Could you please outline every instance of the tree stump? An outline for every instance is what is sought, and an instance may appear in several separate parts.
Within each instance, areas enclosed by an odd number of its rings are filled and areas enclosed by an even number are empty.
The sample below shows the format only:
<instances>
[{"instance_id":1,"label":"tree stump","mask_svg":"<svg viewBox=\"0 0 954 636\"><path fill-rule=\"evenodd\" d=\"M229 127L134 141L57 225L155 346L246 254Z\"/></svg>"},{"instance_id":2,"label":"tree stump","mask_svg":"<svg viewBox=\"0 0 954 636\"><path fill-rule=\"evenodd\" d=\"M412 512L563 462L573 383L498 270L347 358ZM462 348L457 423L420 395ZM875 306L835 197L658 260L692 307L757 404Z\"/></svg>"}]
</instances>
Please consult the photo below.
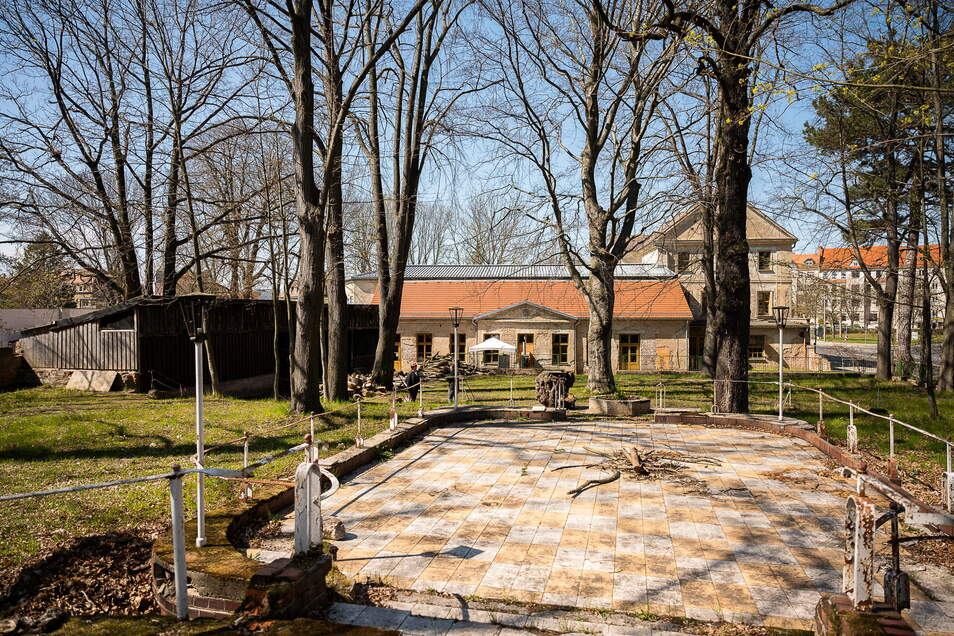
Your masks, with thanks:
<instances>
[{"instance_id":1,"label":"tree stump","mask_svg":"<svg viewBox=\"0 0 954 636\"><path fill-rule=\"evenodd\" d=\"M572 407L575 403L575 397L568 391L574 384L575 374L564 371L543 371L536 378L536 395L539 403L550 408Z\"/></svg>"}]
</instances>

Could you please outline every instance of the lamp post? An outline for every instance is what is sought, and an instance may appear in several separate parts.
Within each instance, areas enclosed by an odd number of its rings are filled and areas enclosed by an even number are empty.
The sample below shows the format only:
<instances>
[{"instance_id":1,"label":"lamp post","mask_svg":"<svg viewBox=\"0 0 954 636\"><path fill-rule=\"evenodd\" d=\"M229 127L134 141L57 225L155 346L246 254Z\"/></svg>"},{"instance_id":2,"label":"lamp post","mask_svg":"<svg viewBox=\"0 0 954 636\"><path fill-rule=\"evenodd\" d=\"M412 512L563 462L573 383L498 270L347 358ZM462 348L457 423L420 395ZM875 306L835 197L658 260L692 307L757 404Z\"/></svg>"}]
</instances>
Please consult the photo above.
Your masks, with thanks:
<instances>
[{"instance_id":1,"label":"lamp post","mask_svg":"<svg viewBox=\"0 0 954 636\"><path fill-rule=\"evenodd\" d=\"M195 408L196 448L196 462L200 467L204 466L204 344L207 338L207 329L208 307L205 297L200 296L189 299L188 309L184 306L185 299L180 300L180 306L188 334L194 346L195 382L196 403ZM205 474L199 473L197 477L197 523L196 546L203 547L206 543L204 493Z\"/></svg>"},{"instance_id":2,"label":"lamp post","mask_svg":"<svg viewBox=\"0 0 954 636\"><path fill-rule=\"evenodd\" d=\"M453 386L454 406L455 410L458 406L458 354L459 350L458 343L458 330L463 312L463 307L450 307L449 312L453 326L453 353L454 369Z\"/></svg>"},{"instance_id":3,"label":"lamp post","mask_svg":"<svg viewBox=\"0 0 954 636\"><path fill-rule=\"evenodd\" d=\"M778 402L778 421L783 420L783 364L784 360L783 355L783 332L786 322L789 307L785 306L774 306L773 313L779 332L779 338L778 355L779 359L778 380L779 387Z\"/></svg>"}]
</instances>

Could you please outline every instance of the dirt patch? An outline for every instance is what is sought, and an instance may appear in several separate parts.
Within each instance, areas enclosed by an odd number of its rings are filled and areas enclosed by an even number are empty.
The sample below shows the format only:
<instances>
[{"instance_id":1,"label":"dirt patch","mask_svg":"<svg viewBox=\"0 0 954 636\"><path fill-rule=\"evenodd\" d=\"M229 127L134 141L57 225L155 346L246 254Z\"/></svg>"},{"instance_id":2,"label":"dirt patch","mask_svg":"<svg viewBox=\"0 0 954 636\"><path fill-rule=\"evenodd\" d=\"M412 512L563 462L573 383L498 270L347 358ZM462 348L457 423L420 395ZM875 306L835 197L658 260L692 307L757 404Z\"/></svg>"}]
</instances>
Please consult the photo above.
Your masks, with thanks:
<instances>
[{"instance_id":1,"label":"dirt patch","mask_svg":"<svg viewBox=\"0 0 954 636\"><path fill-rule=\"evenodd\" d=\"M0 578L0 616L13 616L37 619L49 610L60 610L71 616L112 615L137 615L157 612L157 608L152 594L150 564L152 533L134 534L111 533L76 539L66 546L51 551L15 568L8 569Z\"/></svg>"}]
</instances>

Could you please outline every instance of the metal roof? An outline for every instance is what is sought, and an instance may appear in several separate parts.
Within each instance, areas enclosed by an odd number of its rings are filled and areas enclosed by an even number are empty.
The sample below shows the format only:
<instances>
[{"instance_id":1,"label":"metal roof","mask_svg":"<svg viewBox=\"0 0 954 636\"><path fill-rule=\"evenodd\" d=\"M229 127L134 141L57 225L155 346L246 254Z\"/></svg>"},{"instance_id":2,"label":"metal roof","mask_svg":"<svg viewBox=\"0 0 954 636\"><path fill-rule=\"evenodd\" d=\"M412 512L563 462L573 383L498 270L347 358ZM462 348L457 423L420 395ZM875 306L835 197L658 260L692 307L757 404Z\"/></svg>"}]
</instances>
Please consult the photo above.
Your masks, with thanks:
<instances>
[{"instance_id":1,"label":"metal roof","mask_svg":"<svg viewBox=\"0 0 954 636\"><path fill-rule=\"evenodd\" d=\"M523 265L489 264L487 265L410 265L406 267L405 280L565 280L571 278L563 265ZM620 279L657 279L673 277L675 273L667 267L655 264L637 263L621 263L616 267L615 278ZM377 280L377 273L372 271L353 275L350 280ZM586 269L581 267L581 272L586 278Z\"/></svg>"}]
</instances>

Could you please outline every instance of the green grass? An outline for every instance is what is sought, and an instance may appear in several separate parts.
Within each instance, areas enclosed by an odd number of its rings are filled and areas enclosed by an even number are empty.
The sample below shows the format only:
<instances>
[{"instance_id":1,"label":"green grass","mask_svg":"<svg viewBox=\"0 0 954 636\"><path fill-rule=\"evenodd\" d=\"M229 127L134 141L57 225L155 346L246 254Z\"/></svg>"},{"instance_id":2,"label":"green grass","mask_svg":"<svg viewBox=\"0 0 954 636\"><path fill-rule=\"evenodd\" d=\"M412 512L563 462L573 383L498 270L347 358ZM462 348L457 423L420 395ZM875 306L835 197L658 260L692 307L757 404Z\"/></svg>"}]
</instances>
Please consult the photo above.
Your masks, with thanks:
<instances>
[{"instance_id":1,"label":"green grass","mask_svg":"<svg viewBox=\"0 0 954 636\"><path fill-rule=\"evenodd\" d=\"M0 394L0 494L42 490L165 472L176 463L188 468L195 446L193 399L152 400L141 394L100 394L43 388ZM168 489L164 483L156 482L0 504L0 569L12 565L76 536L168 523ZM788 379L870 408L877 408L945 437L954 430L954 395L939 398L942 419L932 421L924 392L907 384L831 375L786 375ZM208 447L238 437L246 430L254 435L297 419L289 413L287 403L271 400L206 399L206 437ZM667 384L667 405L710 407L711 387L701 376L680 374L621 374L617 378L622 393L654 398L658 382ZM461 391L461 404L508 404L512 379L514 403L522 406L536 402L533 375L468 377ZM896 442L902 465L918 465L935 475L943 466L943 446L898 428ZM316 419L316 438L327 445L324 456L352 446L358 432L353 406L341 413ZM307 420L281 431L252 438L251 455L253 460L300 443L308 429ZM887 456L887 424L870 417L857 416L861 445L883 456ZM361 433L366 439L386 427L388 403L365 403ZM807 392L796 392L786 414L814 422L818 419L817 395ZM752 412L775 413L777 389L770 385L752 384ZM847 407L826 403L825 418L831 437L843 441L848 419ZM208 466L235 468L242 466L242 445L236 444L209 455ZM208 498L213 507L237 495L237 483L210 478L207 482ZM261 478L289 478L301 456L295 454L268 465L255 475ZM446 404L446 382L437 382L425 388L425 409ZM187 515L194 511L195 479L186 479ZM572 391L581 402L588 398L584 376L579 376ZM402 419L416 414L417 403L398 403ZM773 374L752 375L754 380L772 381Z\"/></svg>"}]
</instances>

